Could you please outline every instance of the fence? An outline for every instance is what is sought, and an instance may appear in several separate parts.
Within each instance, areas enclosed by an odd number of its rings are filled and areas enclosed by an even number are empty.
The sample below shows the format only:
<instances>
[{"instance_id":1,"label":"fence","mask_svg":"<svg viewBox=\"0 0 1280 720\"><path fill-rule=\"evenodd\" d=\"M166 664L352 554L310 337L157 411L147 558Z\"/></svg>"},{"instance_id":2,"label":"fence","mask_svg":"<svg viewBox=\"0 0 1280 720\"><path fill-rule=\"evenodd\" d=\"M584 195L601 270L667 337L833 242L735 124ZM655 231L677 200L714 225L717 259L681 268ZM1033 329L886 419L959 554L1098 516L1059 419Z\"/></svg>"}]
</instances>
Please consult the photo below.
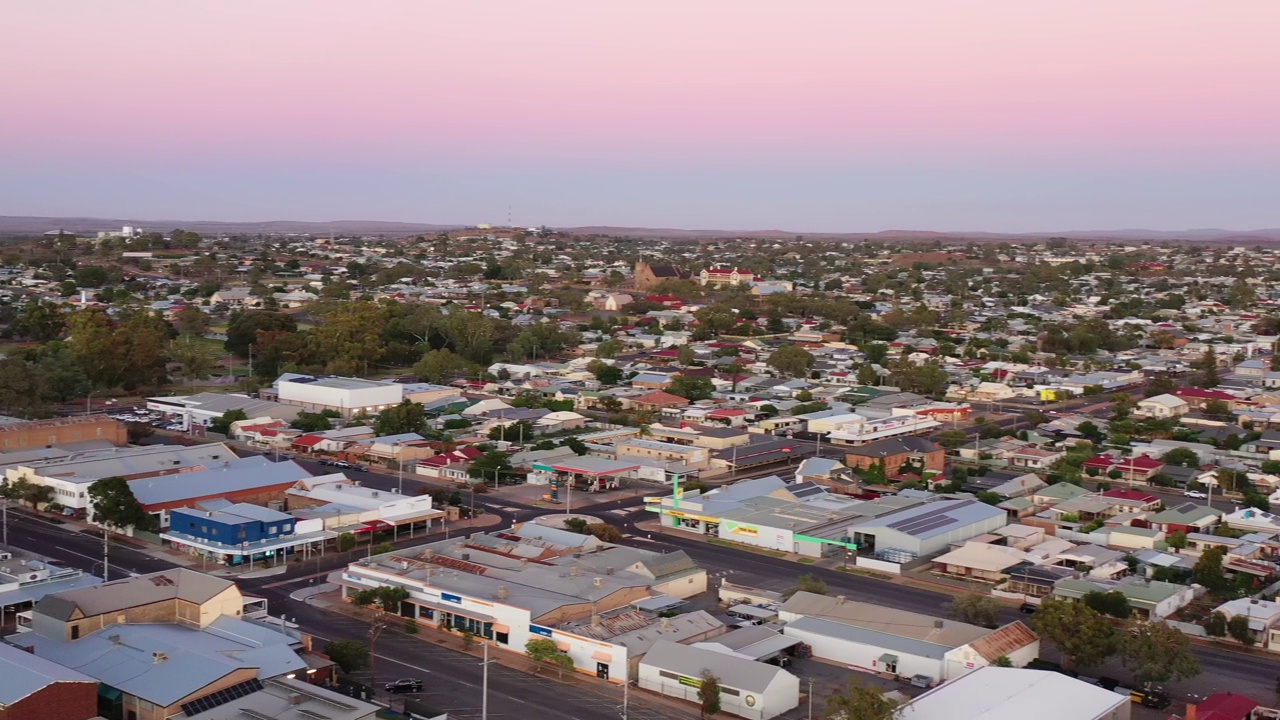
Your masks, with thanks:
<instances>
[{"instance_id":1,"label":"fence","mask_svg":"<svg viewBox=\"0 0 1280 720\"><path fill-rule=\"evenodd\" d=\"M856 566L879 572L897 575L902 573L902 565L897 563L874 559L869 557L859 556L856 560Z\"/></svg>"},{"instance_id":2,"label":"fence","mask_svg":"<svg viewBox=\"0 0 1280 720\"><path fill-rule=\"evenodd\" d=\"M739 691L721 686L721 713L756 720L763 720L765 709L762 705L764 698L746 693L733 695ZM696 682L687 684L676 681L666 681L642 676L637 682L638 687L666 696L686 700L700 707L699 692ZM752 703L758 707L751 707L746 703Z\"/></svg>"}]
</instances>

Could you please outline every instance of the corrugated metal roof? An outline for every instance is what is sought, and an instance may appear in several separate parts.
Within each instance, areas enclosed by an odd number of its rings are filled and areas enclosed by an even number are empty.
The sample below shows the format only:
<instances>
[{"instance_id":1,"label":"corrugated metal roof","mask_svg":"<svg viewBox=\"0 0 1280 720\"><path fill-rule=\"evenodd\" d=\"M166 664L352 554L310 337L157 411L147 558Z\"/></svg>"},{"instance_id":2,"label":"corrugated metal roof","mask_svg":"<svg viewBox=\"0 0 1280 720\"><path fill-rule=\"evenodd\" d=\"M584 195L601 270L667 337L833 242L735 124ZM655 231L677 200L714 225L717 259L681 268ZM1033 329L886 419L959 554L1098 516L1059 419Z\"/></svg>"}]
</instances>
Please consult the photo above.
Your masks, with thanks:
<instances>
[{"instance_id":1,"label":"corrugated metal roof","mask_svg":"<svg viewBox=\"0 0 1280 720\"><path fill-rule=\"evenodd\" d=\"M709 671L717 677L722 687L763 694L780 675L788 675L787 671L775 666L696 647L682 645L664 640L656 642L641 660L641 665L668 671L695 678L701 677L704 671Z\"/></svg>"},{"instance_id":2,"label":"corrugated metal roof","mask_svg":"<svg viewBox=\"0 0 1280 720\"><path fill-rule=\"evenodd\" d=\"M71 682L96 683L95 679L59 664L41 658L10 645L0 643L0 707L10 706L53 683L60 682Z\"/></svg>"}]
</instances>

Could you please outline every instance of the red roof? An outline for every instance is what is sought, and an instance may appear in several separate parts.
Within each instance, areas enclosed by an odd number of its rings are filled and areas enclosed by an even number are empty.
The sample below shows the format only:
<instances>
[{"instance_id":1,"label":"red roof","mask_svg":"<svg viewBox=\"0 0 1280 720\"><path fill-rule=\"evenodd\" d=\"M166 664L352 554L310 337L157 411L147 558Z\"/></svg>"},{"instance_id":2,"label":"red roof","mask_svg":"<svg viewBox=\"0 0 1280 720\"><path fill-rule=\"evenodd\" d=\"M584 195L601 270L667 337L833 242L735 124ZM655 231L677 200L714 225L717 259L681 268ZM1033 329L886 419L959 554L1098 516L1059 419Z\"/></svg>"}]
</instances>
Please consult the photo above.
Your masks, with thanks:
<instances>
[{"instance_id":1,"label":"red roof","mask_svg":"<svg viewBox=\"0 0 1280 720\"><path fill-rule=\"evenodd\" d=\"M745 416L747 411L740 409L723 408L721 409L713 410L707 414L707 418L725 418Z\"/></svg>"},{"instance_id":2,"label":"red roof","mask_svg":"<svg viewBox=\"0 0 1280 720\"><path fill-rule=\"evenodd\" d=\"M1143 455L1123 460L1118 463L1119 467L1146 470L1158 469L1164 467L1164 463L1159 459Z\"/></svg>"},{"instance_id":3,"label":"red roof","mask_svg":"<svg viewBox=\"0 0 1280 720\"><path fill-rule=\"evenodd\" d=\"M1202 399L1211 400L1215 399L1228 401L1228 402L1236 400L1236 396L1220 391L1197 388L1180 388L1174 394L1179 397L1184 398Z\"/></svg>"},{"instance_id":4,"label":"red roof","mask_svg":"<svg viewBox=\"0 0 1280 720\"><path fill-rule=\"evenodd\" d=\"M1114 489L1101 493L1103 497L1113 498L1145 503L1157 502L1160 500L1156 496L1130 489Z\"/></svg>"},{"instance_id":5,"label":"red roof","mask_svg":"<svg viewBox=\"0 0 1280 720\"><path fill-rule=\"evenodd\" d=\"M690 403L688 399L669 393L662 391L655 391L636 397L632 398L632 402L651 405L686 405Z\"/></svg>"},{"instance_id":6,"label":"red roof","mask_svg":"<svg viewBox=\"0 0 1280 720\"><path fill-rule=\"evenodd\" d=\"M295 439L291 444L303 447L313 447L323 441L326 438L316 435L304 435Z\"/></svg>"},{"instance_id":7,"label":"red roof","mask_svg":"<svg viewBox=\"0 0 1280 720\"><path fill-rule=\"evenodd\" d=\"M1116 463L1116 460L1108 454L1103 454L1101 455L1095 456L1087 460L1083 464L1084 467L1092 467L1096 468L1107 469Z\"/></svg>"},{"instance_id":8,"label":"red roof","mask_svg":"<svg viewBox=\"0 0 1280 720\"><path fill-rule=\"evenodd\" d=\"M1198 712L1197 717L1201 720L1244 720L1249 717L1253 710L1259 707L1259 703L1245 696L1232 693L1219 693L1206 698L1198 704Z\"/></svg>"}]
</instances>

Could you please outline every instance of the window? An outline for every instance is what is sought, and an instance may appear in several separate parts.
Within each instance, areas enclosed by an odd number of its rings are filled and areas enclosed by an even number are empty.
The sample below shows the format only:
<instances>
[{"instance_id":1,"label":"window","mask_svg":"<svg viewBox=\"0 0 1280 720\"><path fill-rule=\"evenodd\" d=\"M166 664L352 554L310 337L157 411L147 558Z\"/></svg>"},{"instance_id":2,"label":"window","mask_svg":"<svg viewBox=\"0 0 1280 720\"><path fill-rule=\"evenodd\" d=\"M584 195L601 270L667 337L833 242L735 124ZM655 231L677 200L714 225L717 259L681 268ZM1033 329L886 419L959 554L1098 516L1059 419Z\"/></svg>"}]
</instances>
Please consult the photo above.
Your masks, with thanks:
<instances>
[{"instance_id":1,"label":"window","mask_svg":"<svg viewBox=\"0 0 1280 720\"><path fill-rule=\"evenodd\" d=\"M673 680L678 682L680 678L678 674L666 671L659 670L659 676L665 679Z\"/></svg>"},{"instance_id":2,"label":"window","mask_svg":"<svg viewBox=\"0 0 1280 720\"><path fill-rule=\"evenodd\" d=\"M214 527L211 532L212 536L216 537L219 533L218 527Z\"/></svg>"},{"instance_id":3,"label":"window","mask_svg":"<svg viewBox=\"0 0 1280 720\"><path fill-rule=\"evenodd\" d=\"M195 524L192 520L190 523L189 521L189 527L190 529L194 529L195 528Z\"/></svg>"},{"instance_id":4,"label":"window","mask_svg":"<svg viewBox=\"0 0 1280 720\"><path fill-rule=\"evenodd\" d=\"M202 525L201 524L200 529L202 533L206 533L208 532L208 528L206 525Z\"/></svg>"},{"instance_id":5,"label":"window","mask_svg":"<svg viewBox=\"0 0 1280 720\"><path fill-rule=\"evenodd\" d=\"M70 632L72 641L80 638L80 627L77 625L73 625Z\"/></svg>"},{"instance_id":6,"label":"window","mask_svg":"<svg viewBox=\"0 0 1280 720\"><path fill-rule=\"evenodd\" d=\"M741 694L738 690L721 686L720 691L723 695L738 696Z\"/></svg>"}]
</instances>

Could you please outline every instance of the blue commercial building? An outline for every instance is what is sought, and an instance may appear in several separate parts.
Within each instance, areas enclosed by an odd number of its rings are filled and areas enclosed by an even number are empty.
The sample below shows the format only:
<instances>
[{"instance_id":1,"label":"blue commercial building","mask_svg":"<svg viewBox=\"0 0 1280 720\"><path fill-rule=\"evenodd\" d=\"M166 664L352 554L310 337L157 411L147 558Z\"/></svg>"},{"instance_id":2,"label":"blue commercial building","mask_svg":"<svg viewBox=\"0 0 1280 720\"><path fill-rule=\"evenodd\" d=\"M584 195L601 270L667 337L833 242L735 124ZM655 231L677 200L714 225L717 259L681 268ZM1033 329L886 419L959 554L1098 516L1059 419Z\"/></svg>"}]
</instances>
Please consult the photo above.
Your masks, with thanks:
<instances>
[{"instance_id":1,"label":"blue commercial building","mask_svg":"<svg viewBox=\"0 0 1280 720\"><path fill-rule=\"evenodd\" d=\"M194 554L201 555L229 565L236 565L258 559L280 559L299 545L309 542L322 541L321 537L304 537L296 535L297 518L286 513L250 504L212 501L201 504L204 508L177 508L170 511L170 527L161 537L177 546L185 547ZM321 533L329 537L333 533Z\"/></svg>"}]
</instances>

